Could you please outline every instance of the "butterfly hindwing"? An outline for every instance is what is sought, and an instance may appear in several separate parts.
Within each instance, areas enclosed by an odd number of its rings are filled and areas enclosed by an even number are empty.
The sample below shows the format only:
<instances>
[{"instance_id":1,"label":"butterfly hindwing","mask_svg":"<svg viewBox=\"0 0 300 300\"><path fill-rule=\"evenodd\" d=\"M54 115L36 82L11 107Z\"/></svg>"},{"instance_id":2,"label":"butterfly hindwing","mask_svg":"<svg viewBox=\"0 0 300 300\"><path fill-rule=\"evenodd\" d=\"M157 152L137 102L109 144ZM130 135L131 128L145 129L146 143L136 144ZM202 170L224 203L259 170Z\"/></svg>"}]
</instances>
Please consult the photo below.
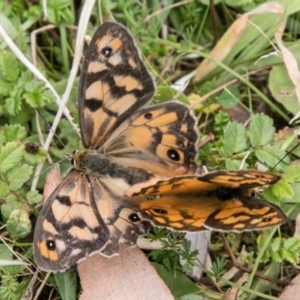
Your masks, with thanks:
<instances>
[{"instance_id":1,"label":"butterfly hindwing","mask_svg":"<svg viewBox=\"0 0 300 300\"><path fill-rule=\"evenodd\" d=\"M126 191L129 187L127 181L123 178L100 178L96 176L92 176L90 179L92 188L93 191L98 212L101 212L101 217L103 220L109 231L109 238L104 249L100 252L105 256L110 257L118 254L120 242L131 246L136 244L136 241L139 235L145 233L150 224L146 221L142 220L137 213L137 210L135 206L125 200L123 196Z\"/></svg>"},{"instance_id":2,"label":"butterfly hindwing","mask_svg":"<svg viewBox=\"0 0 300 300\"><path fill-rule=\"evenodd\" d=\"M133 167L146 170L150 173L162 175L167 177L184 174L193 174L196 168L195 163L195 159L197 154L196 145L198 137L196 130L196 121L187 107L177 102L170 102L139 110L135 113L122 124L117 129L103 146L103 150L107 153L115 160L127 167Z\"/></svg>"},{"instance_id":3,"label":"butterfly hindwing","mask_svg":"<svg viewBox=\"0 0 300 300\"><path fill-rule=\"evenodd\" d=\"M99 251L104 248L109 239L109 230L98 212L90 182L89 177L83 173L73 170L65 177L61 183L51 195L43 206L36 224L34 236L34 257L36 262L43 270L55 272L65 270L87 256Z\"/></svg>"},{"instance_id":4,"label":"butterfly hindwing","mask_svg":"<svg viewBox=\"0 0 300 300\"><path fill-rule=\"evenodd\" d=\"M239 232L243 231L261 229L281 224L286 222L287 218L280 208L274 205L251 196L250 188L258 187L278 181L279 177L269 173L250 171L220 171L200 176L180 176L164 180L154 180L134 186L127 192L129 200L139 205L141 213L145 219L151 221L154 225L159 226L168 227L175 230L190 231L196 231L207 228L219 231L235 231Z\"/></svg>"},{"instance_id":5,"label":"butterfly hindwing","mask_svg":"<svg viewBox=\"0 0 300 300\"><path fill-rule=\"evenodd\" d=\"M209 229L220 231L230 231L237 232L258 230L282 224L287 222L287 218L280 208L272 204L253 197L240 195L238 198L232 198L230 203L227 204L223 207L217 210L206 219L204 226Z\"/></svg>"},{"instance_id":6,"label":"butterfly hindwing","mask_svg":"<svg viewBox=\"0 0 300 300\"><path fill-rule=\"evenodd\" d=\"M139 50L136 46L133 38L126 28L119 24L111 22L107 22L98 28L93 37L85 56L81 74L79 92L79 110L81 134L83 145L87 148L98 148L120 124L136 110L151 99L154 93L155 89L153 80L146 68L140 57Z\"/></svg>"}]
</instances>

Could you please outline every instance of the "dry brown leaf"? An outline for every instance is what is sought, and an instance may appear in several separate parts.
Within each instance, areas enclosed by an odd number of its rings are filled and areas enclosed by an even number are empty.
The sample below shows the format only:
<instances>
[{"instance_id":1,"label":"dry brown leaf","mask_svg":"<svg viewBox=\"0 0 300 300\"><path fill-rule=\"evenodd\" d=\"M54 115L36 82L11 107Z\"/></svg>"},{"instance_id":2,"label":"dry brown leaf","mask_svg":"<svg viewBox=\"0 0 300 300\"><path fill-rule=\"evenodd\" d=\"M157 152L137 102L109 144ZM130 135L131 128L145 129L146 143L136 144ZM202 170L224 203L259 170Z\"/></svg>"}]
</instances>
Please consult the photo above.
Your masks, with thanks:
<instances>
[{"instance_id":1,"label":"dry brown leaf","mask_svg":"<svg viewBox=\"0 0 300 300\"><path fill-rule=\"evenodd\" d=\"M91 300L95 299L108 300L170 300L174 298L167 287L143 253L138 247L130 247L126 245L120 245L119 255L111 258L106 258L97 254L86 259L78 265L78 271L80 278L83 291L79 300Z\"/></svg>"},{"instance_id":2,"label":"dry brown leaf","mask_svg":"<svg viewBox=\"0 0 300 300\"><path fill-rule=\"evenodd\" d=\"M235 287L233 287L223 296L222 300L234 300L239 299L240 296L242 292L243 291ZM236 282L236 284L241 286L245 285L249 277L249 275L248 273L244 273L240 279Z\"/></svg>"},{"instance_id":3,"label":"dry brown leaf","mask_svg":"<svg viewBox=\"0 0 300 300\"><path fill-rule=\"evenodd\" d=\"M47 174L43 192L43 204L45 204L45 202L60 183L62 180L61 174L60 173L59 166L55 164L49 173Z\"/></svg>"},{"instance_id":4,"label":"dry brown leaf","mask_svg":"<svg viewBox=\"0 0 300 300\"><path fill-rule=\"evenodd\" d=\"M269 2L270 3L265 3L250 11L244 14L235 21L224 34L210 53L211 57L218 61L223 61L232 50L235 45L239 40L241 36L250 22L252 16L263 13L269 12L273 13L282 14L283 10L281 6L277 3ZM216 67L216 64L212 61L208 59L204 59L197 69L193 82L199 81L203 78Z\"/></svg>"},{"instance_id":5,"label":"dry brown leaf","mask_svg":"<svg viewBox=\"0 0 300 300\"><path fill-rule=\"evenodd\" d=\"M286 18L283 23L281 25L279 29L275 34L275 39L279 49L280 49L282 55L283 61L287 70L289 76L295 87L295 92L299 103L300 105L300 74L298 64L295 58L291 52L285 47L283 43L282 38L286 23ZM300 117L300 109L299 111L290 121L291 124L292 122Z\"/></svg>"},{"instance_id":6,"label":"dry brown leaf","mask_svg":"<svg viewBox=\"0 0 300 300\"><path fill-rule=\"evenodd\" d=\"M295 221L296 225L295 223L295 228L294 237L298 237L299 239L300 235L300 214L296 217Z\"/></svg>"},{"instance_id":7,"label":"dry brown leaf","mask_svg":"<svg viewBox=\"0 0 300 300\"><path fill-rule=\"evenodd\" d=\"M293 279L289 285L285 287L279 298L281 299L288 300L294 300L299 299L300 291L300 274Z\"/></svg>"}]
</instances>

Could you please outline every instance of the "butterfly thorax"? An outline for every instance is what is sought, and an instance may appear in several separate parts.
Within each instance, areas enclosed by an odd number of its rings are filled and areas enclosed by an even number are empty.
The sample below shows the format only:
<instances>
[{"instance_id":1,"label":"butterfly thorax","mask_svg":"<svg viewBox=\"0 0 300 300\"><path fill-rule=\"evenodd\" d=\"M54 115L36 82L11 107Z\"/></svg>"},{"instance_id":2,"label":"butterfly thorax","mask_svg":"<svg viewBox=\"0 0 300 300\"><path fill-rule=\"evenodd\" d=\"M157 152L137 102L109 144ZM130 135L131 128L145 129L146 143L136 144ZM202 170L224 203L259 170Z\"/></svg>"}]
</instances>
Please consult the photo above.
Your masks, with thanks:
<instances>
[{"instance_id":1,"label":"butterfly thorax","mask_svg":"<svg viewBox=\"0 0 300 300\"><path fill-rule=\"evenodd\" d=\"M111 159L106 155L102 153L98 150L88 149L83 150L78 150L73 153L71 158L71 162L74 167L79 171L91 176L105 177L120 178L124 179L129 185L131 185L149 180L151 178L151 174L144 170L139 168L127 167Z\"/></svg>"}]
</instances>

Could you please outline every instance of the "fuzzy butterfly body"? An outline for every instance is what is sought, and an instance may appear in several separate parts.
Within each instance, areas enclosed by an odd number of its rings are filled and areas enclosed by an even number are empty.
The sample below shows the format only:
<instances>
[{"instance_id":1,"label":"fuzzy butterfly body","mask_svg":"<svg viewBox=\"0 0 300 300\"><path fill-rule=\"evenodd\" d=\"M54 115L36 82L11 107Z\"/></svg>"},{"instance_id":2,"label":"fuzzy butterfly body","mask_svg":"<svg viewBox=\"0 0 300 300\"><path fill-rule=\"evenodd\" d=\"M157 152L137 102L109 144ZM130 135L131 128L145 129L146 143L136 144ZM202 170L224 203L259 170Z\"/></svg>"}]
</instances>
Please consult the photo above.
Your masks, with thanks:
<instances>
[{"instance_id":1,"label":"fuzzy butterfly body","mask_svg":"<svg viewBox=\"0 0 300 300\"><path fill-rule=\"evenodd\" d=\"M179 103L171 102L140 109L153 96L155 89L153 81L140 57L139 52L130 33L122 26L116 23L106 22L95 33L86 54L81 74L78 103L82 141L85 149L74 152L70 157L74 167L66 176L44 204L37 221L34 236L34 257L37 264L41 269L54 272L65 270L94 253L100 253L105 256L117 255L120 241L133 246L139 234L144 233L150 223L141 219L136 206L124 198L125 192L133 185L156 177L163 178L186 174L193 174L196 168L195 163L197 134L195 130L195 120L188 108Z\"/></svg>"},{"instance_id":2,"label":"fuzzy butterfly body","mask_svg":"<svg viewBox=\"0 0 300 300\"><path fill-rule=\"evenodd\" d=\"M153 225L165 227L175 230L184 231L197 231L205 229L210 229L218 231L233 231L238 232L262 229L281 224L287 222L287 218L280 208L275 205L258 199L252 196L252 189L277 182L281 178L275 174L253 171L220 171L200 176L180 176L165 180L153 179L148 182L135 185L127 192L128 200L139 205L140 211L144 219L150 221Z\"/></svg>"}]
</instances>

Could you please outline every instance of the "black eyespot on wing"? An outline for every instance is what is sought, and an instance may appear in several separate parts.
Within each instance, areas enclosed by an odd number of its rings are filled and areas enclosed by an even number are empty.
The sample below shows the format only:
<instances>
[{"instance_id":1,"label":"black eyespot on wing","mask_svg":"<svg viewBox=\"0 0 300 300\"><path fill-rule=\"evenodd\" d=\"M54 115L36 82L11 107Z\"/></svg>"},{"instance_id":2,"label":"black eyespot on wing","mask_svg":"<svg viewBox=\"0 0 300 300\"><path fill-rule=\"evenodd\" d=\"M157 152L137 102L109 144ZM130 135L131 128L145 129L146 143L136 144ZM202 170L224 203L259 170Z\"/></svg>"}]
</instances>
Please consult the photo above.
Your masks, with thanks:
<instances>
[{"instance_id":1,"label":"black eyespot on wing","mask_svg":"<svg viewBox=\"0 0 300 300\"><path fill-rule=\"evenodd\" d=\"M52 240L48 240L46 243L46 245L48 249L48 250L52 251L55 250L56 246L55 242Z\"/></svg>"},{"instance_id":2,"label":"black eyespot on wing","mask_svg":"<svg viewBox=\"0 0 300 300\"><path fill-rule=\"evenodd\" d=\"M101 51L101 54L105 56L107 58L108 58L112 55L113 51L112 48L108 47L104 47Z\"/></svg>"},{"instance_id":3,"label":"black eyespot on wing","mask_svg":"<svg viewBox=\"0 0 300 300\"><path fill-rule=\"evenodd\" d=\"M178 152L174 149L170 149L167 151L167 155L171 160L175 161L179 161L180 160L180 156Z\"/></svg>"},{"instance_id":4,"label":"black eyespot on wing","mask_svg":"<svg viewBox=\"0 0 300 300\"><path fill-rule=\"evenodd\" d=\"M162 209L153 209L154 212L158 214L163 214L164 215L168 213L166 210Z\"/></svg>"},{"instance_id":5,"label":"black eyespot on wing","mask_svg":"<svg viewBox=\"0 0 300 300\"><path fill-rule=\"evenodd\" d=\"M152 115L153 117L152 113L149 112L144 115L145 119L149 119L148 120L152 119Z\"/></svg>"},{"instance_id":6,"label":"black eyespot on wing","mask_svg":"<svg viewBox=\"0 0 300 300\"><path fill-rule=\"evenodd\" d=\"M131 222L136 222L140 221L140 220L139 216L135 213L133 213L129 215L128 218Z\"/></svg>"}]
</instances>

